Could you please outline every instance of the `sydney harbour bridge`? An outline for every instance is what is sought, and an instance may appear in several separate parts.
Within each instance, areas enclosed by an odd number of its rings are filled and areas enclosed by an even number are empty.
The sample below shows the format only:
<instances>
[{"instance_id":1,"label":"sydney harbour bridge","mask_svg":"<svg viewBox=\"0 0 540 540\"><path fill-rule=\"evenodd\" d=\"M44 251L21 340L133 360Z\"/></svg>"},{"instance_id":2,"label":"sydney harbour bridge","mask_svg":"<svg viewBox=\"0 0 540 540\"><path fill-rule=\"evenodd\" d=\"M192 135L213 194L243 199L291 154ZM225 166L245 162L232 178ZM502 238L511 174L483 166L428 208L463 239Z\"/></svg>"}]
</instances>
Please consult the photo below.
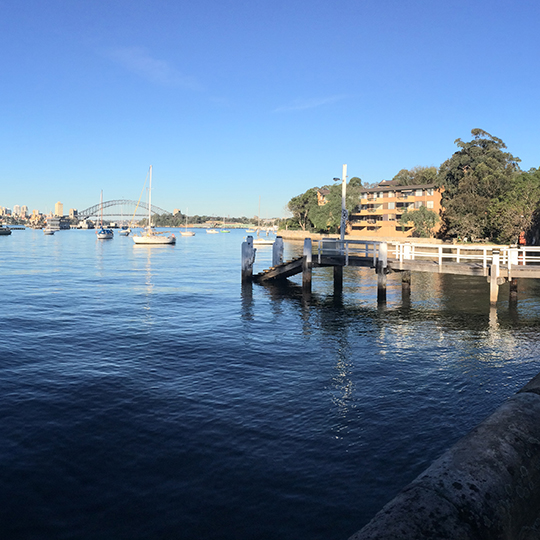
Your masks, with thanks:
<instances>
[{"instance_id":1,"label":"sydney harbour bridge","mask_svg":"<svg viewBox=\"0 0 540 540\"><path fill-rule=\"evenodd\" d=\"M81 211L78 212L77 216L79 220L94 219L99 219L101 216L108 221L129 221L133 220L137 221L148 217L148 212L149 208L147 203L123 199L117 200L105 201ZM152 214L169 214L171 213L152 204L151 209Z\"/></svg>"}]
</instances>

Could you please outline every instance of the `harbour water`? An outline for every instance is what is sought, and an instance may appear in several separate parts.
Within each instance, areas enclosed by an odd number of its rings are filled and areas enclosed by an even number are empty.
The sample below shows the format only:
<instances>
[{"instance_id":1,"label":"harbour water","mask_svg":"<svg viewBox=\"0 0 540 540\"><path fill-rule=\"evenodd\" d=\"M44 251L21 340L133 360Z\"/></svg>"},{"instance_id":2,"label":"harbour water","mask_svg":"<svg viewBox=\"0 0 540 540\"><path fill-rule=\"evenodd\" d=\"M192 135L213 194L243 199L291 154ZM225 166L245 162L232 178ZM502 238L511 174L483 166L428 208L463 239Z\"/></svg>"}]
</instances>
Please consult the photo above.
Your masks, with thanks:
<instances>
[{"instance_id":1,"label":"harbour water","mask_svg":"<svg viewBox=\"0 0 540 540\"><path fill-rule=\"evenodd\" d=\"M501 287L498 309L490 309L486 279L441 275L413 274L410 299L402 299L400 276L389 276L387 305L376 306L376 278L371 270L345 269L343 295L333 297L331 269L314 270L312 300L304 301L295 280L284 289L240 285L240 247L245 231L181 238L175 246L135 246L128 236L98 242L93 231L61 231L50 237L28 229L0 239L2 290L0 358L0 537L8 539L119 539L296 540L300 538L344 540L365 524L376 512L433 460L539 372L540 283L521 281L518 305L508 304L506 287ZM258 248L256 270L270 265L270 248ZM286 243L286 259L303 246Z\"/></svg>"}]
</instances>

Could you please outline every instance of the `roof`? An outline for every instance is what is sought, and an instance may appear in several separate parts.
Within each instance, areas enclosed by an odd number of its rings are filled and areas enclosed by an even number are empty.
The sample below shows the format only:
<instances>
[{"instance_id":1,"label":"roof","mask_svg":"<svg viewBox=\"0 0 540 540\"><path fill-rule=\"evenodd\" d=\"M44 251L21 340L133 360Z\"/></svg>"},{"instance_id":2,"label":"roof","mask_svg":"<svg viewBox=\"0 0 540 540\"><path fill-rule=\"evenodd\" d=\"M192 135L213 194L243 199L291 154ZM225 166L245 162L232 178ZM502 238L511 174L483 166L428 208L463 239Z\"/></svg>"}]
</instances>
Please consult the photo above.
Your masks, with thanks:
<instances>
[{"instance_id":1,"label":"roof","mask_svg":"<svg viewBox=\"0 0 540 540\"><path fill-rule=\"evenodd\" d=\"M411 191L417 189L428 189L430 188L437 189L437 186L434 184L421 184L415 185L401 186L394 184L389 184L385 182L381 182L378 186L372 188L368 188L362 189L362 193L366 193L383 191Z\"/></svg>"}]
</instances>

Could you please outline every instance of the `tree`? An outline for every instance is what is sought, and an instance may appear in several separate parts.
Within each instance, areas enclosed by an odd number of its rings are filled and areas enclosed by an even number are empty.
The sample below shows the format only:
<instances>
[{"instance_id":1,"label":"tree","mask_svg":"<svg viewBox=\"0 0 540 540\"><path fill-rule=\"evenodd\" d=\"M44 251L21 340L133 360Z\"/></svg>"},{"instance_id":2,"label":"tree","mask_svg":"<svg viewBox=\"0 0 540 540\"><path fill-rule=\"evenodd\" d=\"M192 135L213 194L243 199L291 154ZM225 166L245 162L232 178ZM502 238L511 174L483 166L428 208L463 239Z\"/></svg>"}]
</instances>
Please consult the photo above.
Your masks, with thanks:
<instances>
[{"instance_id":1,"label":"tree","mask_svg":"<svg viewBox=\"0 0 540 540\"><path fill-rule=\"evenodd\" d=\"M297 221L301 228L304 232L310 225L309 215L310 211L313 207L317 207L317 188L311 188L304 193L292 198L287 205L289 210Z\"/></svg>"},{"instance_id":2,"label":"tree","mask_svg":"<svg viewBox=\"0 0 540 540\"><path fill-rule=\"evenodd\" d=\"M409 170L405 169L400 170L391 180L397 182L397 185L404 186L412 185L433 184L436 182L438 171L436 167L432 166L428 167L421 166L417 166Z\"/></svg>"},{"instance_id":3,"label":"tree","mask_svg":"<svg viewBox=\"0 0 540 540\"><path fill-rule=\"evenodd\" d=\"M348 186L349 188L354 187L362 187L362 181L358 176L357 178L356 176L349 179Z\"/></svg>"},{"instance_id":4,"label":"tree","mask_svg":"<svg viewBox=\"0 0 540 540\"><path fill-rule=\"evenodd\" d=\"M314 206L309 213L309 218L315 229L321 232L334 233L338 233L341 223L342 199L342 183L337 183L330 186L323 186L330 191L326 197L327 203L323 206ZM346 190L345 207L349 213L353 212L357 207L359 203L360 193L362 189L361 182L359 186L356 180L352 186L350 181Z\"/></svg>"},{"instance_id":5,"label":"tree","mask_svg":"<svg viewBox=\"0 0 540 540\"><path fill-rule=\"evenodd\" d=\"M432 230L439 221L439 216L433 211L423 206L416 210L407 210L401 215L400 222L403 230L409 222L413 222L414 228L413 235L419 237L426 238L432 236Z\"/></svg>"},{"instance_id":6,"label":"tree","mask_svg":"<svg viewBox=\"0 0 540 540\"><path fill-rule=\"evenodd\" d=\"M467 142L456 139L455 144L461 149L440 166L437 184L443 191L442 204L444 208L443 217L443 234L453 236L467 236L473 238L496 238L500 235L493 210L512 188L514 175L519 169L519 159L504 151L506 147L503 141L480 129L471 130L473 141Z\"/></svg>"},{"instance_id":7,"label":"tree","mask_svg":"<svg viewBox=\"0 0 540 540\"><path fill-rule=\"evenodd\" d=\"M497 240L504 243L517 243L520 233L524 232L529 239L540 220L540 169L533 169L514 176L511 190L507 192L501 200L490 208L490 218L497 228L498 232Z\"/></svg>"}]
</instances>

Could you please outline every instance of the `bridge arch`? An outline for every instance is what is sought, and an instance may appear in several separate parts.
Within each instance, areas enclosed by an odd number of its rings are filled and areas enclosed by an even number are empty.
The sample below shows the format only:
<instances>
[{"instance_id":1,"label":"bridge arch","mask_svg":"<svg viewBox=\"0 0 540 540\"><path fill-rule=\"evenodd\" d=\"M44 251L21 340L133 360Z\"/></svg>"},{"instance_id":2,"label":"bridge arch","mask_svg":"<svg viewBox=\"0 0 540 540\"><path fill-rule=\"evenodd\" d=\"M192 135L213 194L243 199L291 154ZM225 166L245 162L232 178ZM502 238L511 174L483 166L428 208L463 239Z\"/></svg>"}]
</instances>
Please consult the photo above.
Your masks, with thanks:
<instances>
[{"instance_id":1,"label":"bridge arch","mask_svg":"<svg viewBox=\"0 0 540 540\"><path fill-rule=\"evenodd\" d=\"M149 208L147 202L139 202L131 200L123 199L121 200L117 200L105 201L81 211L78 212L78 218L82 220L93 218L91 217L97 218L101 216L101 210L103 207L103 216L108 218L113 217L119 217L121 212L105 212L106 209L110 209L113 207L130 207L132 212L123 214L124 219L129 219L133 215L133 211L145 210L147 214ZM151 209L152 214L170 214L170 212L152 204ZM147 216L140 214L136 215L140 219Z\"/></svg>"}]
</instances>

